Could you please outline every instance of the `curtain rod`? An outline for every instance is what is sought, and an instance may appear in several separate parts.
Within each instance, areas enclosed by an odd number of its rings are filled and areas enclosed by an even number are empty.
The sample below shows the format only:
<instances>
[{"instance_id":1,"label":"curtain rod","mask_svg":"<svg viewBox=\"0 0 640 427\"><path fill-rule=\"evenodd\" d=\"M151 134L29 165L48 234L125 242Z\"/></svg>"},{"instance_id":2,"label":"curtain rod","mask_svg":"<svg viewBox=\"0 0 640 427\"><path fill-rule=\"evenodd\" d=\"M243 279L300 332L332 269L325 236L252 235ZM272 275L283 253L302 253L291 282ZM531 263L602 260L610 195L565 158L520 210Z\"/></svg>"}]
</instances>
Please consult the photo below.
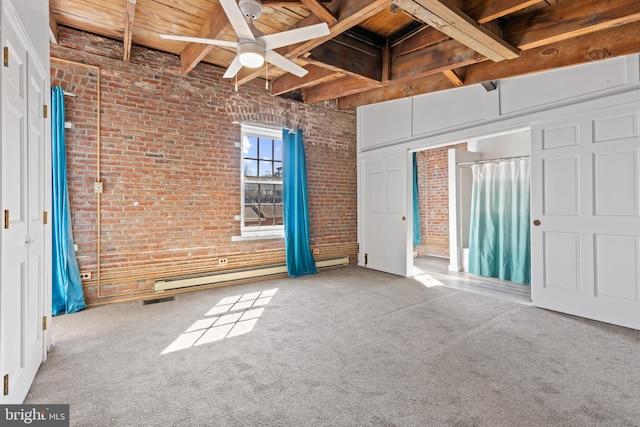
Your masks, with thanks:
<instances>
[{"instance_id":1,"label":"curtain rod","mask_svg":"<svg viewBox=\"0 0 640 427\"><path fill-rule=\"evenodd\" d=\"M500 158L488 159L484 159L472 161L460 162L456 163L456 165L480 164L483 163L496 163L507 160L528 159L531 157L528 155L523 155L521 156L506 157Z\"/></svg>"},{"instance_id":2,"label":"curtain rod","mask_svg":"<svg viewBox=\"0 0 640 427\"><path fill-rule=\"evenodd\" d=\"M63 90L63 95L65 96L76 97L76 94L74 93L68 92Z\"/></svg>"}]
</instances>

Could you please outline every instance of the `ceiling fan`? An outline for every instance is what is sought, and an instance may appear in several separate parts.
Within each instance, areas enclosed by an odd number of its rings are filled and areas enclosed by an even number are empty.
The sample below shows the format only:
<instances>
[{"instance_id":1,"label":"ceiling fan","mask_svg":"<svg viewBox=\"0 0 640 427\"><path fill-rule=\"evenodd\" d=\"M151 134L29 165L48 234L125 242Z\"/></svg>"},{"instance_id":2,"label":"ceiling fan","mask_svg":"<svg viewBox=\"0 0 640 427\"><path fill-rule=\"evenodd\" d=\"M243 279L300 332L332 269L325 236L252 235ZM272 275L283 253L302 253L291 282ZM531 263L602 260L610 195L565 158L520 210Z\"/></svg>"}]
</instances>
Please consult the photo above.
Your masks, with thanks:
<instances>
[{"instance_id":1,"label":"ceiling fan","mask_svg":"<svg viewBox=\"0 0 640 427\"><path fill-rule=\"evenodd\" d=\"M273 34L264 35L253 25L253 20L258 18L262 14L263 6L259 0L241 0L237 3L233 0L219 0L238 38L237 42L222 40L171 35L160 35L165 39L210 44L218 46L233 47L237 49L237 54L222 77L227 78L233 78L243 66L250 68L257 68L263 65L265 61L299 77L304 76L308 71L292 61L277 53L273 49L306 41L311 39L328 35L330 31L326 23L317 24Z\"/></svg>"}]
</instances>

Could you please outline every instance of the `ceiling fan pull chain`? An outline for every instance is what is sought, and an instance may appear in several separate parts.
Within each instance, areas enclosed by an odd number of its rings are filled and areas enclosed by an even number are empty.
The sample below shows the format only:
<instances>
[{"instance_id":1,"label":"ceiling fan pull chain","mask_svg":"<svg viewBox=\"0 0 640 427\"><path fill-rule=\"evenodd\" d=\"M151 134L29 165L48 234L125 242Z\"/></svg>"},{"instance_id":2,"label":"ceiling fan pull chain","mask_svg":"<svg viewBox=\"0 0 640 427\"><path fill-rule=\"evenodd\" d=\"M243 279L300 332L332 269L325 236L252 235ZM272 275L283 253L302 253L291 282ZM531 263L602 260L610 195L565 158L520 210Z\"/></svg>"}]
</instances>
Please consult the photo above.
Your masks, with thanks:
<instances>
[{"instance_id":1,"label":"ceiling fan pull chain","mask_svg":"<svg viewBox=\"0 0 640 427\"><path fill-rule=\"evenodd\" d=\"M238 78L236 73L235 78L235 92L239 91L238 90Z\"/></svg>"},{"instance_id":2,"label":"ceiling fan pull chain","mask_svg":"<svg viewBox=\"0 0 640 427\"><path fill-rule=\"evenodd\" d=\"M266 78L265 85L265 89L268 90L269 88L268 71L268 63L269 62L265 61L265 74Z\"/></svg>"}]
</instances>

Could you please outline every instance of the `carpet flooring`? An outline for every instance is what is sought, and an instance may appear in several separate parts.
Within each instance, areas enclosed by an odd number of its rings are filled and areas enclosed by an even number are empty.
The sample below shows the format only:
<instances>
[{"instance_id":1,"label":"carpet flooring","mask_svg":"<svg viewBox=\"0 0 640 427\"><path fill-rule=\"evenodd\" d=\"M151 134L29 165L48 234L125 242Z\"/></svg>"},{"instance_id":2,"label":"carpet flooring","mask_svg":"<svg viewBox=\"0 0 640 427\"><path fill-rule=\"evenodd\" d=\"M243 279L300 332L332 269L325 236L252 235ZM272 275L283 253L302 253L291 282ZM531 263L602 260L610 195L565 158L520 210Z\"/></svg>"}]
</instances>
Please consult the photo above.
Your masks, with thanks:
<instances>
[{"instance_id":1,"label":"carpet flooring","mask_svg":"<svg viewBox=\"0 0 640 427\"><path fill-rule=\"evenodd\" d=\"M278 279L181 294L174 301L145 305L138 301L101 306L53 319L54 347L39 370L25 403L69 403L71 426L573 426L640 426L640 332L535 308L531 306L351 266L293 279Z\"/></svg>"}]
</instances>

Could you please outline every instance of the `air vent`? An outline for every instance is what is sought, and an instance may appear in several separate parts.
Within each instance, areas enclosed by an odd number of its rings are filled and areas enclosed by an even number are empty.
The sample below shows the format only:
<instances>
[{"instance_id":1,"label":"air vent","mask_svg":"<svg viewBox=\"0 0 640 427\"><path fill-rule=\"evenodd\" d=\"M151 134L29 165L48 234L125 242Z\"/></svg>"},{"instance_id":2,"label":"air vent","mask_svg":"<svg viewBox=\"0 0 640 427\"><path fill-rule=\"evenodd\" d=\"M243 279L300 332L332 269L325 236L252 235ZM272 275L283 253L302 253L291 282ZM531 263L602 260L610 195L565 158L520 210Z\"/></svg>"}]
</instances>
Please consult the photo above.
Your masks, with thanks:
<instances>
[{"instance_id":1,"label":"air vent","mask_svg":"<svg viewBox=\"0 0 640 427\"><path fill-rule=\"evenodd\" d=\"M164 297L146 300L142 301L143 305L147 305L160 303L172 301L176 300L174 296L166 296L168 297Z\"/></svg>"}]
</instances>

